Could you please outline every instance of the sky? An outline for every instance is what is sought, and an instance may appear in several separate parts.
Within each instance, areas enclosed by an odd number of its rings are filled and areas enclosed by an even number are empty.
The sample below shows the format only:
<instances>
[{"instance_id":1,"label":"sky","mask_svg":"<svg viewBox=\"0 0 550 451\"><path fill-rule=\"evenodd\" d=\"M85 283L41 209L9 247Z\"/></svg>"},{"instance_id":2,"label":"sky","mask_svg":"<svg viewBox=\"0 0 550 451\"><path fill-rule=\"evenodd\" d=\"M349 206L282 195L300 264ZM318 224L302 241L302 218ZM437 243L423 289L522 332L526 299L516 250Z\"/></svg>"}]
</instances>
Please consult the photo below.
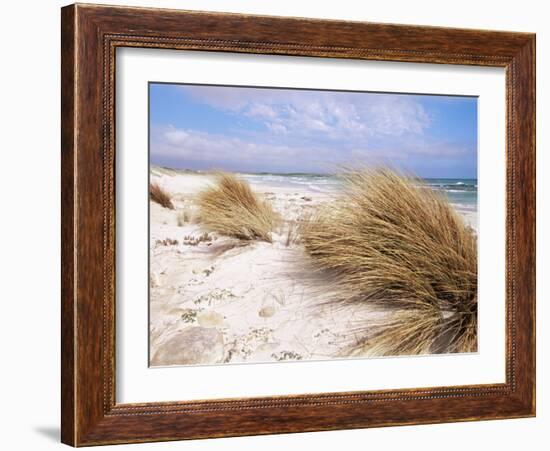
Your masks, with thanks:
<instances>
[{"instance_id":1,"label":"sky","mask_svg":"<svg viewBox=\"0 0 550 451\"><path fill-rule=\"evenodd\" d=\"M426 178L477 178L477 97L466 97L360 92L149 83L149 126L150 164L193 170L225 170L238 172L303 173L332 173L342 166L365 165L385 165Z\"/></svg>"}]
</instances>

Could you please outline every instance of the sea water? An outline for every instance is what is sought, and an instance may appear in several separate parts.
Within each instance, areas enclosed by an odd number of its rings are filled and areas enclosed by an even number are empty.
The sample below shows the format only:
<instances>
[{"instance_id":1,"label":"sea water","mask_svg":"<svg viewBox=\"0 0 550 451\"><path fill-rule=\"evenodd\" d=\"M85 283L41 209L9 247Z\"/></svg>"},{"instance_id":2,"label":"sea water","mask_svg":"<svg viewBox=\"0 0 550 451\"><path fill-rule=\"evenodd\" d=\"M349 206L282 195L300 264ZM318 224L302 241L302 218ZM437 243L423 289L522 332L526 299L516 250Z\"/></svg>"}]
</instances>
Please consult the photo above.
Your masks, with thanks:
<instances>
[{"instance_id":1,"label":"sea water","mask_svg":"<svg viewBox=\"0 0 550 451\"><path fill-rule=\"evenodd\" d=\"M274 173L262 173L258 174L242 174L242 177L252 183L261 185L296 189L298 191L303 190L324 193L328 193L337 192L342 186L342 180L335 175L300 173L288 173L284 174ZM442 193L457 210L472 212L477 212L477 179L449 178L427 178L419 180L432 189Z\"/></svg>"}]
</instances>

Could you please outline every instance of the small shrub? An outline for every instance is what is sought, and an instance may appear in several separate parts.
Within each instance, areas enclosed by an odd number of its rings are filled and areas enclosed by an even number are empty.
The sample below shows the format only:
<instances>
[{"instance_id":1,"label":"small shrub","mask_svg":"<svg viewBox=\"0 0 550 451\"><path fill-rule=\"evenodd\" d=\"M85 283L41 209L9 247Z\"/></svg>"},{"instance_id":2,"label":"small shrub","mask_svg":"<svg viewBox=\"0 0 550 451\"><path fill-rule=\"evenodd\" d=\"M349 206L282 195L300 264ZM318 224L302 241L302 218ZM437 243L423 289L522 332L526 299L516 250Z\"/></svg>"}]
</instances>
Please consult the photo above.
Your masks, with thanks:
<instances>
[{"instance_id":1,"label":"small shrub","mask_svg":"<svg viewBox=\"0 0 550 451\"><path fill-rule=\"evenodd\" d=\"M158 246L170 246L177 245L179 244L178 240L167 238L163 240L157 239L155 243Z\"/></svg>"},{"instance_id":2,"label":"small shrub","mask_svg":"<svg viewBox=\"0 0 550 451\"><path fill-rule=\"evenodd\" d=\"M158 183L152 182L149 186L149 194L150 200L157 203L165 208L174 210L174 206L172 202L170 194L162 188L160 186Z\"/></svg>"},{"instance_id":3,"label":"small shrub","mask_svg":"<svg viewBox=\"0 0 550 451\"><path fill-rule=\"evenodd\" d=\"M199 217L203 226L209 231L244 240L260 240L272 242L271 233L279 222L279 218L267 201L262 201L252 190L247 182L227 173L218 173L216 177L215 185L199 193L197 201L199 208Z\"/></svg>"},{"instance_id":4,"label":"small shrub","mask_svg":"<svg viewBox=\"0 0 550 451\"><path fill-rule=\"evenodd\" d=\"M186 245L195 246L201 243L201 242L205 242L209 243L212 241L212 237L206 232L205 232L200 235L196 237L192 235L186 235L183 240L183 244Z\"/></svg>"}]
</instances>

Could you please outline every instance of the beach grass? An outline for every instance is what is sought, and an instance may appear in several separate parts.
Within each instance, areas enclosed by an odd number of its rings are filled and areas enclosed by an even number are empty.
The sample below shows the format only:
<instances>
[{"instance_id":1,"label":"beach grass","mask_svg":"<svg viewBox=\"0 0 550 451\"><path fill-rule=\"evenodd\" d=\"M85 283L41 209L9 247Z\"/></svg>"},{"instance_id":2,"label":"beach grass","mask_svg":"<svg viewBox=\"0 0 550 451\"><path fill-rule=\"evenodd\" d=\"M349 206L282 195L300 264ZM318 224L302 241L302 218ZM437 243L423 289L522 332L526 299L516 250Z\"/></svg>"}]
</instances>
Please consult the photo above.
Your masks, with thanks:
<instances>
[{"instance_id":1,"label":"beach grass","mask_svg":"<svg viewBox=\"0 0 550 451\"><path fill-rule=\"evenodd\" d=\"M150 200L157 203L162 206L169 209L175 209L171 199L171 195L157 183L153 182L149 186L149 194Z\"/></svg>"},{"instance_id":2,"label":"beach grass","mask_svg":"<svg viewBox=\"0 0 550 451\"><path fill-rule=\"evenodd\" d=\"M214 185L200 192L197 197L197 204L199 208L199 220L203 227L210 232L215 232L219 234L245 240L256 240L272 242L272 232L281 220L269 202L261 199L252 190L249 184L245 181L232 174L220 172L215 175L215 181Z\"/></svg>"},{"instance_id":3,"label":"beach grass","mask_svg":"<svg viewBox=\"0 0 550 451\"><path fill-rule=\"evenodd\" d=\"M385 312L385 320L375 325L359 325L356 334L359 338L347 348L348 355L406 355L451 352L473 352L477 350L477 238L473 230L467 226L444 197L424 185L421 181L387 169L361 169L343 171L344 188L340 195L332 202L320 208L314 216L300 227L301 240L315 268L332 273L337 281L339 293L335 302L345 305L367 305Z\"/></svg>"},{"instance_id":4,"label":"beach grass","mask_svg":"<svg viewBox=\"0 0 550 451\"><path fill-rule=\"evenodd\" d=\"M289 220L286 224L286 231L285 246L288 247L295 244L299 244L300 240L299 233L299 223L295 220Z\"/></svg>"}]
</instances>

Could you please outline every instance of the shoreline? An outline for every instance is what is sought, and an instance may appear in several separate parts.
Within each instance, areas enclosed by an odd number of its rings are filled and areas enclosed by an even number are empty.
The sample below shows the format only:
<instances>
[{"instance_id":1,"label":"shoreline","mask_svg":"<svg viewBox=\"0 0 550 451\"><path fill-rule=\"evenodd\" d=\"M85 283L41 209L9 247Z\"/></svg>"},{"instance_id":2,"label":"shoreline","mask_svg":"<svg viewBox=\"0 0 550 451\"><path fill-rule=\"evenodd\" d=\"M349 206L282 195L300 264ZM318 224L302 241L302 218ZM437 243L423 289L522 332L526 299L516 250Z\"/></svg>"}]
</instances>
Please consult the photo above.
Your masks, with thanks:
<instances>
[{"instance_id":1,"label":"shoreline","mask_svg":"<svg viewBox=\"0 0 550 451\"><path fill-rule=\"evenodd\" d=\"M249 183L254 191L265 196L269 199L274 193L298 196L301 191L308 191L301 194L314 198L318 202L328 201L338 193L337 189L332 189L325 186L313 188L315 179L330 177L330 175L314 174L311 181L297 186L286 186L280 182L271 183L265 177L302 177L306 174L246 173L235 172L235 175L243 178ZM207 171L203 172L186 169L175 169L153 166L150 168L152 181L158 180L165 188L177 197L183 195L192 196L212 184L216 171ZM454 202L448 197L449 202L454 208L477 233L478 227L478 218L477 203ZM428 180L459 180L457 179L435 179Z\"/></svg>"}]
</instances>

